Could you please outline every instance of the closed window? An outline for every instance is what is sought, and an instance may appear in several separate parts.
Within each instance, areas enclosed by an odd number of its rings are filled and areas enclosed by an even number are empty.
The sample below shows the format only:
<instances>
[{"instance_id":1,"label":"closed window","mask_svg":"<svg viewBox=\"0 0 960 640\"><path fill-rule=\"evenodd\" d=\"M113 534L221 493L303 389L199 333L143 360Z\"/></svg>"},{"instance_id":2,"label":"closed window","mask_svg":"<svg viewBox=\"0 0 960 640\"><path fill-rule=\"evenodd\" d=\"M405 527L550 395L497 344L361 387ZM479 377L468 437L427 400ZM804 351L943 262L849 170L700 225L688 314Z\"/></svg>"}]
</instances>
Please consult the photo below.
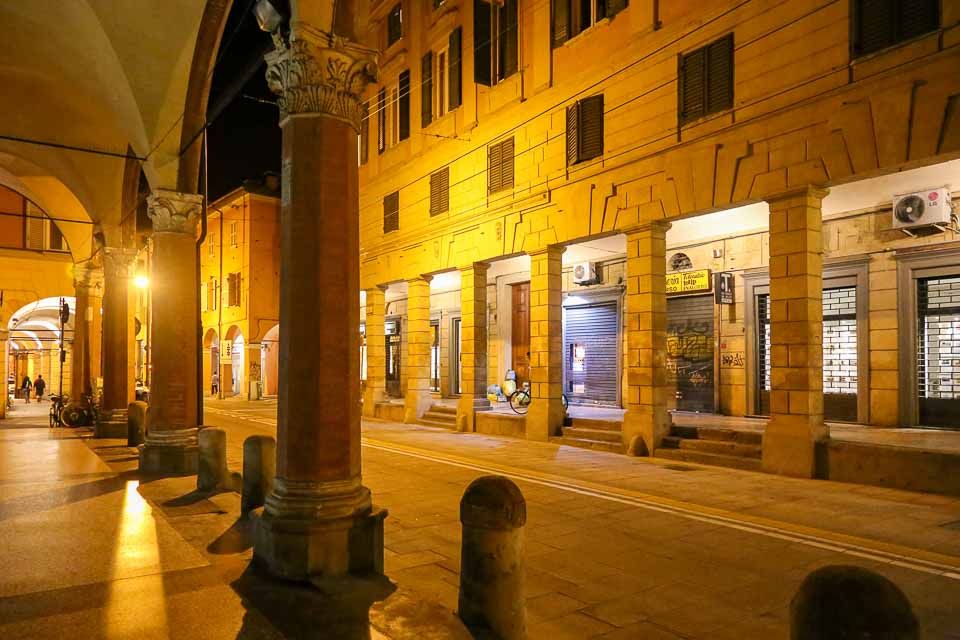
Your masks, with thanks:
<instances>
[{"instance_id":1,"label":"closed window","mask_svg":"<svg viewBox=\"0 0 960 640\"><path fill-rule=\"evenodd\" d=\"M852 0L852 43L853 57L863 56L911 39L937 30L940 25L940 0Z\"/></svg>"},{"instance_id":2,"label":"closed window","mask_svg":"<svg viewBox=\"0 0 960 640\"><path fill-rule=\"evenodd\" d=\"M213 258L215 255L215 234L211 233L208 242L208 257Z\"/></svg>"},{"instance_id":3,"label":"closed window","mask_svg":"<svg viewBox=\"0 0 960 640\"><path fill-rule=\"evenodd\" d=\"M49 225L49 240L48 249L55 251L61 251L65 249L64 244L64 238L60 230L56 224L51 221Z\"/></svg>"},{"instance_id":4,"label":"closed window","mask_svg":"<svg viewBox=\"0 0 960 640\"><path fill-rule=\"evenodd\" d=\"M601 156L604 149L604 138L603 115L604 108L603 93L581 100L567 108L566 119L567 165L571 165Z\"/></svg>"},{"instance_id":5,"label":"closed window","mask_svg":"<svg viewBox=\"0 0 960 640\"><path fill-rule=\"evenodd\" d=\"M386 196L383 201L383 230L385 234L399 229L399 192L397 191Z\"/></svg>"},{"instance_id":6,"label":"closed window","mask_svg":"<svg viewBox=\"0 0 960 640\"><path fill-rule=\"evenodd\" d=\"M368 162L369 136L369 109L367 103L362 106L362 117L360 129L360 133L358 136L358 164L362 166Z\"/></svg>"},{"instance_id":7,"label":"closed window","mask_svg":"<svg viewBox=\"0 0 960 640\"><path fill-rule=\"evenodd\" d=\"M444 168L430 175L430 215L432 216L449 211L449 166Z\"/></svg>"},{"instance_id":8,"label":"closed window","mask_svg":"<svg viewBox=\"0 0 960 640\"><path fill-rule=\"evenodd\" d=\"M217 280L211 277L208 282L206 288L206 310L216 310L218 297L217 292Z\"/></svg>"},{"instance_id":9,"label":"closed window","mask_svg":"<svg viewBox=\"0 0 960 640\"><path fill-rule=\"evenodd\" d=\"M381 153L387 148L393 147L403 140L409 138L410 132L410 70L405 70L399 75L397 83L381 91L379 102L382 116L381 123L386 130L383 148L378 149Z\"/></svg>"},{"instance_id":10,"label":"closed window","mask_svg":"<svg viewBox=\"0 0 960 640\"><path fill-rule=\"evenodd\" d=\"M241 273L229 273L227 279L227 306L232 307L240 306L241 302L240 288L241 288Z\"/></svg>"},{"instance_id":11,"label":"closed window","mask_svg":"<svg viewBox=\"0 0 960 640\"><path fill-rule=\"evenodd\" d=\"M517 72L518 68L518 0L505 0L501 3L491 3L484 0L474 0L475 82L488 86L494 85Z\"/></svg>"},{"instance_id":12,"label":"closed window","mask_svg":"<svg viewBox=\"0 0 960 640\"><path fill-rule=\"evenodd\" d=\"M703 47L679 57L678 92L679 121L681 125L698 119L704 116L731 108L733 104L733 33Z\"/></svg>"},{"instance_id":13,"label":"closed window","mask_svg":"<svg viewBox=\"0 0 960 640\"><path fill-rule=\"evenodd\" d=\"M448 69L449 61L449 52L446 47L436 55L436 114L438 118L448 113L449 87L448 81L449 77Z\"/></svg>"},{"instance_id":14,"label":"closed window","mask_svg":"<svg viewBox=\"0 0 960 640\"><path fill-rule=\"evenodd\" d=\"M494 193L514 186L514 138L513 137L488 147L488 193Z\"/></svg>"},{"instance_id":15,"label":"closed window","mask_svg":"<svg viewBox=\"0 0 960 640\"><path fill-rule=\"evenodd\" d=\"M381 88L378 93L377 108L378 134L378 153L381 154L385 151L387 144L387 134L386 130L387 126L386 99L386 88Z\"/></svg>"},{"instance_id":16,"label":"closed window","mask_svg":"<svg viewBox=\"0 0 960 640\"><path fill-rule=\"evenodd\" d=\"M207 283L201 283L201 289L200 293L201 301L201 311L209 311L209 306L208 292L207 294L208 287Z\"/></svg>"},{"instance_id":17,"label":"closed window","mask_svg":"<svg viewBox=\"0 0 960 640\"><path fill-rule=\"evenodd\" d=\"M401 39L403 34L402 21L402 7L399 3L393 7L388 15L387 26L387 45L388 47Z\"/></svg>"},{"instance_id":18,"label":"closed window","mask_svg":"<svg viewBox=\"0 0 960 640\"><path fill-rule=\"evenodd\" d=\"M229 232L230 230L230 246L234 248L238 247L238 222L235 221L230 223Z\"/></svg>"},{"instance_id":19,"label":"closed window","mask_svg":"<svg viewBox=\"0 0 960 640\"><path fill-rule=\"evenodd\" d=\"M552 0L552 46L557 47L605 18L611 18L628 6L628 0Z\"/></svg>"}]
</instances>

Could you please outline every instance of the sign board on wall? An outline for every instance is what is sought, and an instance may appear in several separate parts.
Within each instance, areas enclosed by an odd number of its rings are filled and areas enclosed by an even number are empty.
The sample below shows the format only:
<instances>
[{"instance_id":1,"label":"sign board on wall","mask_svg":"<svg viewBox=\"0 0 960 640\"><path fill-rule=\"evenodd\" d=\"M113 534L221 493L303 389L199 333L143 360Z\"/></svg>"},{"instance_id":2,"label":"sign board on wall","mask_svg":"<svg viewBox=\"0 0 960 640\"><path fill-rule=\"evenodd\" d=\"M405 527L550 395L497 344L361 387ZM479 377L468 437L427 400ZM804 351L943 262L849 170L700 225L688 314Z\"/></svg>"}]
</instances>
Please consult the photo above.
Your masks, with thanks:
<instances>
[{"instance_id":1,"label":"sign board on wall","mask_svg":"<svg viewBox=\"0 0 960 640\"><path fill-rule=\"evenodd\" d=\"M715 285L715 300L716 304L723 304L730 305L734 304L734 280L733 273L729 272L720 272L715 275L716 284Z\"/></svg>"},{"instance_id":2,"label":"sign board on wall","mask_svg":"<svg viewBox=\"0 0 960 640\"><path fill-rule=\"evenodd\" d=\"M670 295L694 293L711 291L712 285L711 271L707 269L666 274L666 294Z\"/></svg>"}]
</instances>

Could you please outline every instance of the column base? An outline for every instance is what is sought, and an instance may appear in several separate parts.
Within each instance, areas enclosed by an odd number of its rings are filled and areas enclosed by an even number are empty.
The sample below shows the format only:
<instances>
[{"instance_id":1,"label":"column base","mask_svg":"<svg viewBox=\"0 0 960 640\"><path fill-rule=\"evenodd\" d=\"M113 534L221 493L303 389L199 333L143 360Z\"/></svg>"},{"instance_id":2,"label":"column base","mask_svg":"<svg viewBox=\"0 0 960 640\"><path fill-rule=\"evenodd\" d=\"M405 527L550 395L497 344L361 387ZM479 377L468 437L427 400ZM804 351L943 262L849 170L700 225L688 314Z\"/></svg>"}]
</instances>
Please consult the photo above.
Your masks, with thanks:
<instances>
[{"instance_id":1,"label":"column base","mask_svg":"<svg viewBox=\"0 0 960 640\"><path fill-rule=\"evenodd\" d=\"M198 473L199 461L199 449L197 443L198 428L186 428L188 429L148 431L145 444L140 447L139 460L139 469L141 473L161 475L192 475Z\"/></svg>"},{"instance_id":2,"label":"column base","mask_svg":"<svg viewBox=\"0 0 960 640\"><path fill-rule=\"evenodd\" d=\"M362 417L372 418L376 417L376 407L377 403L382 402L386 396L383 388L371 388L369 387L364 390L363 396L362 413Z\"/></svg>"},{"instance_id":3,"label":"column base","mask_svg":"<svg viewBox=\"0 0 960 640\"><path fill-rule=\"evenodd\" d=\"M790 416L773 415L769 421L763 434L762 451L762 467L765 472L801 478L817 478L817 444L829 441L829 429L824 423L812 424L807 422L806 417L801 421L792 421Z\"/></svg>"},{"instance_id":4,"label":"column base","mask_svg":"<svg viewBox=\"0 0 960 640\"><path fill-rule=\"evenodd\" d=\"M661 415L628 409L624 416L622 431L624 444L627 454L631 456L652 456L657 448L659 448L662 440L670 431L672 420L670 413L664 410Z\"/></svg>"},{"instance_id":5,"label":"column base","mask_svg":"<svg viewBox=\"0 0 960 640\"><path fill-rule=\"evenodd\" d=\"M560 398L554 399L534 399L531 403L525 419L525 425L526 439L545 442L552 436L560 436L565 414L565 410Z\"/></svg>"},{"instance_id":6,"label":"column base","mask_svg":"<svg viewBox=\"0 0 960 640\"><path fill-rule=\"evenodd\" d=\"M486 397L461 395L460 399L457 406L457 416L456 420L457 430L461 432L475 432L475 413L480 412L488 411L492 408L490 402Z\"/></svg>"},{"instance_id":7,"label":"column base","mask_svg":"<svg viewBox=\"0 0 960 640\"><path fill-rule=\"evenodd\" d=\"M121 409L119 410L101 410L95 425L95 438L101 438L127 439L128 435L127 409Z\"/></svg>"},{"instance_id":8,"label":"column base","mask_svg":"<svg viewBox=\"0 0 960 640\"><path fill-rule=\"evenodd\" d=\"M404 423L410 424L414 423L428 411L433 403L433 398L429 390L422 390L418 391L408 391L405 395Z\"/></svg>"}]
</instances>

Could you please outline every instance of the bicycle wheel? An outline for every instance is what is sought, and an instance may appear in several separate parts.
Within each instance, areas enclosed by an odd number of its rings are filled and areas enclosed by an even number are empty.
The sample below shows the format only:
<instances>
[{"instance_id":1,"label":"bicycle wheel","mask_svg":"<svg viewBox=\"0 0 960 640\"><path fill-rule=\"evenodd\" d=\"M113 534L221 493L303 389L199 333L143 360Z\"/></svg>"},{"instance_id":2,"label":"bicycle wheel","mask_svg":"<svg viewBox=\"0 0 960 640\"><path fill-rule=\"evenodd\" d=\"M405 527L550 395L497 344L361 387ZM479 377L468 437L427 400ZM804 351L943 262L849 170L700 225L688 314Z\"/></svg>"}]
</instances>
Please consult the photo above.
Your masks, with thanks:
<instances>
[{"instance_id":1,"label":"bicycle wheel","mask_svg":"<svg viewBox=\"0 0 960 640\"><path fill-rule=\"evenodd\" d=\"M56 402L51 407L49 413L49 428L53 428L57 426L56 408Z\"/></svg>"},{"instance_id":2,"label":"bicycle wheel","mask_svg":"<svg viewBox=\"0 0 960 640\"><path fill-rule=\"evenodd\" d=\"M561 397L563 406L565 411L568 409L568 400L565 394L562 394Z\"/></svg>"},{"instance_id":3,"label":"bicycle wheel","mask_svg":"<svg viewBox=\"0 0 960 640\"><path fill-rule=\"evenodd\" d=\"M529 407L531 401L531 397L528 391L522 389L517 391L509 397L509 403L512 410L516 413L521 415L526 413Z\"/></svg>"}]
</instances>

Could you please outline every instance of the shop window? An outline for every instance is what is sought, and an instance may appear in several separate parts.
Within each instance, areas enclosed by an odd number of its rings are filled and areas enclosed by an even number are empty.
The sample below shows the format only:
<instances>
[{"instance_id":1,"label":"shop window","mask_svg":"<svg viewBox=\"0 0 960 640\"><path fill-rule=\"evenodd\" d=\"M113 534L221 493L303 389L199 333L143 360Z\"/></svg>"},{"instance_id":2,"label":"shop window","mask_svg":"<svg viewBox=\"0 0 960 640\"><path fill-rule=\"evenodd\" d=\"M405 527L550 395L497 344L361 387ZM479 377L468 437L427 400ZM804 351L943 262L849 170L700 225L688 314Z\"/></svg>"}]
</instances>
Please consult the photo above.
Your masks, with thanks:
<instances>
[{"instance_id":1,"label":"shop window","mask_svg":"<svg viewBox=\"0 0 960 640\"><path fill-rule=\"evenodd\" d=\"M557 47L607 17L612 18L629 5L628 0L552 0L552 46Z\"/></svg>"},{"instance_id":2,"label":"shop window","mask_svg":"<svg viewBox=\"0 0 960 640\"><path fill-rule=\"evenodd\" d=\"M385 234L399 229L399 192L397 191L386 196L383 201L383 230Z\"/></svg>"},{"instance_id":3,"label":"shop window","mask_svg":"<svg viewBox=\"0 0 960 640\"><path fill-rule=\"evenodd\" d=\"M439 320L431 321L431 332L432 336L431 351L431 362L430 385L430 390L436 392L440 392L440 331Z\"/></svg>"},{"instance_id":4,"label":"shop window","mask_svg":"<svg viewBox=\"0 0 960 640\"><path fill-rule=\"evenodd\" d=\"M488 193L492 194L501 190L510 189L514 186L514 138L513 137L488 147Z\"/></svg>"},{"instance_id":5,"label":"shop window","mask_svg":"<svg viewBox=\"0 0 960 640\"><path fill-rule=\"evenodd\" d=\"M852 54L854 58L870 54L937 30L940 24L940 0L852 0L852 15L851 28Z\"/></svg>"},{"instance_id":6,"label":"shop window","mask_svg":"<svg viewBox=\"0 0 960 640\"><path fill-rule=\"evenodd\" d=\"M401 4L399 3L393 7L388 15L387 24L387 45L388 47L400 40L403 34L402 19L403 17Z\"/></svg>"},{"instance_id":7,"label":"shop window","mask_svg":"<svg viewBox=\"0 0 960 640\"><path fill-rule=\"evenodd\" d=\"M704 116L731 108L733 104L733 61L734 51L733 34L729 34L719 40L679 57L678 82L678 98L679 120L681 125L694 121Z\"/></svg>"},{"instance_id":8,"label":"shop window","mask_svg":"<svg viewBox=\"0 0 960 640\"><path fill-rule=\"evenodd\" d=\"M505 0L501 3L493 3L482 0L474 0L474 30L475 52L474 75L476 83L488 86L492 86L517 72L518 68L518 0Z\"/></svg>"},{"instance_id":9,"label":"shop window","mask_svg":"<svg viewBox=\"0 0 960 640\"><path fill-rule=\"evenodd\" d=\"M432 216L449 211L449 167L445 167L439 171L433 173L430 177L430 215Z\"/></svg>"},{"instance_id":10,"label":"shop window","mask_svg":"<svg viewBox=\"0 0 960 640\"><path fill-rule=\"evenodd\" d=\"M566 123L567 164L571 165L601 156L604 148L604 125L603 121L604 109L603 93L577 101L574 105L567 108Z\"/></svg>"},{"instance_id":11,"label":"shop window","mask_svg":"<svg viewBox=\"0 0 960 640\"><path fill-rule=\"evenodd\" d=\"M960 276L921 279L917 284L917 376L919 408L919 424L929 426L956 427L960 418L960 344Z\"/></svg>"}]
</instances>

